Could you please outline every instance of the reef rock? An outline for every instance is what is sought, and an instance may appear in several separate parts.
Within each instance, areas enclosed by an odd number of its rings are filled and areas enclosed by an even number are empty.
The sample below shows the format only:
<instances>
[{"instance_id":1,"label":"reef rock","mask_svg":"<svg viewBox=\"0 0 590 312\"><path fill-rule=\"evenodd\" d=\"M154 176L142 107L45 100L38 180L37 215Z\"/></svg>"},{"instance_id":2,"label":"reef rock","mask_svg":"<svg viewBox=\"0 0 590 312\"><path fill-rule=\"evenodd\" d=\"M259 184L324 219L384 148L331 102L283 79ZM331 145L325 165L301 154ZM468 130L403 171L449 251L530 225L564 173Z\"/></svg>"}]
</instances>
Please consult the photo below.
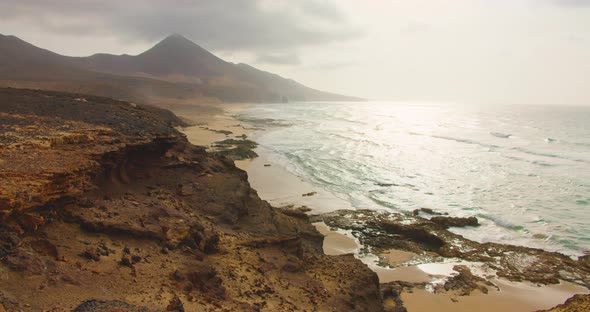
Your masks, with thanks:
<instances>
[{"instance_id":1,"label":"reef rock","mask_svg":"<svg viewBox=\"0 0 590 312\"><path fill-rule=\"evenodd\" d=\"M456 217L440 216L436 216L431 218L430 217L430 221L436 223L445 227L445 228L454 227L477 226L479 226L478 218L474 217Z\"/></svg>"},{"instance_id":2,"label":"reef rock","mask_svg":"<svg viewBox=\"0 0 590 312\"><path fill-rule=\"evenodd\" d=\"M559 253L546 251L539 249L493 243L480 243L467 239L462 236L449 231L446 226L412 214L402 214L368 210L341 210L312 217L312 222L324 221L329 227L351 230L353 235L364 245L367 252L369 248L376 254L391 249L396 249L408 251L431 258L433 260L445 258L454 258L468 261L486 263L500 277L506 278L512 281L526 281L542 284L555 284L562 280L590 287L590 270L586 265L586 259L582 258L578 261Z\"/></svg>"}]
</instances>

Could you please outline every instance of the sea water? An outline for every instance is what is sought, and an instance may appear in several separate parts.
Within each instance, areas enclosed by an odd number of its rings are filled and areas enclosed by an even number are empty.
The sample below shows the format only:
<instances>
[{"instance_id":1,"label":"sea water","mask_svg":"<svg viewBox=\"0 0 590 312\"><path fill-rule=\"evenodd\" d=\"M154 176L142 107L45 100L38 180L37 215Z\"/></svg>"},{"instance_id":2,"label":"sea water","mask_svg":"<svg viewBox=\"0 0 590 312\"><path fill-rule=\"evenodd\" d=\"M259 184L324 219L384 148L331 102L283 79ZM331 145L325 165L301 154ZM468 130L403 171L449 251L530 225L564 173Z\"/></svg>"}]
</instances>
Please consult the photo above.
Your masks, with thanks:
<instances>
[{"instance_id":1,"label":"sea water","mask_svg":"<svg viewBox=\"0 0 590 312\"><path fill-rule=\"evenodd\" d=\"M384 209L397 212L409 212L422 207L455 216L477 216L482 226L475 228L453 228L454 232L480 242L495 242L535 247L579 256L590 250L590 107L506 105L485 106L432 103L386 102L333 103L306 102L302 103L252 105L237 116L244 123L263 131L256 132L253 137L267 153L266 157L319 188L329 191L360 209Z\"/></svg>"}]
</instances>

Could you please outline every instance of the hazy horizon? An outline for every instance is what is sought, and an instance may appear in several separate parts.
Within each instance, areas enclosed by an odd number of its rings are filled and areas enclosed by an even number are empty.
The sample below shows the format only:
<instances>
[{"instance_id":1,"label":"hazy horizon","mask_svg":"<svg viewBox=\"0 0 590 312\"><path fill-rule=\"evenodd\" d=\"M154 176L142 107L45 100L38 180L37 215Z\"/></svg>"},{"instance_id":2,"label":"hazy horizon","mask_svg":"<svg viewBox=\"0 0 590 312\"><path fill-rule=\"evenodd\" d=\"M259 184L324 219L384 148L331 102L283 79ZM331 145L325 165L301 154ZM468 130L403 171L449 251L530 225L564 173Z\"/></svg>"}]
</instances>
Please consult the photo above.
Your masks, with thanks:
<instances>
[{"instance_id":1,"label":"hazy horizon","mask_svg":"<svg viewBox=\"0 0 590 312\"><path fill-rule=\"evenodd\" d=\"M367 1L362 4L352 0L334 1L308 0L295 2L281 1L241 1L237 0L180 2L148 1L119 3L115 1L86 1L81 3L64 0L48 2L7 0L0 3L0 33L16 36L37 46L68 56L86 56L96 53L139 54L172 33L181 34L227 61L248 64L295 80L316 89L373 99L412 101L505 104L541 104L590 105L590 90L588 83L590 76L590 1L583 0L455 1Z\"/></svg>"}]
</instances>

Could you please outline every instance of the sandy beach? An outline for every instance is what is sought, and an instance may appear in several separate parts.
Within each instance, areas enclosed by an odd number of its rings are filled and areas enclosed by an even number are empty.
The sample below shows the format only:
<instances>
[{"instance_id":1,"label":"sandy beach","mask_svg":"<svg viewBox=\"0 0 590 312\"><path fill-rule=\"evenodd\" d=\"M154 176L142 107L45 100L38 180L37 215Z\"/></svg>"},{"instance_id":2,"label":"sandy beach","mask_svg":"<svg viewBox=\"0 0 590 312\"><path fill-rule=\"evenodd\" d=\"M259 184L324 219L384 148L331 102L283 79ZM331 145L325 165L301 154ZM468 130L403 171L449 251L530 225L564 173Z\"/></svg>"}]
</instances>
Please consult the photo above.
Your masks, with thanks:
<instances>
[{"instance_id":1,"label":"sandy beach","mask_svg":"<svg viewBox=\"0 0 590 312\"><path fill-rule=\"evenodd\" d=\"M259 152L264 148L260 148L256 150L261 156L254 159L236 161L236 165L240 168L248 172L250 185L256 189L261 198L278 207L293 205L297 207L305 206L311 209L315 213L320 213L342 209L352 209L349 203L331 193L315 187L289 172L284 168L269 161L265 156L265 152ZM316 193L310 196L302 196L311 193Z\"/></svg>"},{"instance_id":2,"label":"sandy beach","mask_svg":"<svg viewBox=\"0 0 590 312\"><path fill-rule=\"evenodd\" d=\"M492 281L498 288L491 288L488 294L477 291L465 296L448 292L436 293L428 289L416 289L400 294L407 311L494 311L503 310L510 311L533 311L550 308L563 302L574 294L589 292L586 288L571 283L563 282L557 285L543 286L522 282L512 282L502 279L496 278ZM340 209L353 209L348 202L303 180L292 174L285 168L269 161L264 146L254 150L261 156L254 159L236 161L236 165L247 172L249 181L261 198L278 207L292 206L297 207L305 206L311 210L311 214L323 213ZM333 230L321 222L314 224L319 232L325 236L323 248L326 255L354 254L376 272L381 283L400 281L412 283L433 283L457 274L452 268L453 264L438 266L432 266L428 269L412 263L419 256L410 252L393 249L375 256L360 255L361 246L351 233L341 230ZM223 105L220 110L212 109L206 114L202 114L196 118L186 113L182 116L195 122L195 126L182 129L192 144L205 146L211 149L216 141L234 137L249 136L255 131L232 117L248 105ZM302 196L314 192L314 196ZM225 134L220 131L232 131Z\"/></svg>"},{"instance_id":3,"label":"sandy beach","mask_svg":"<svg viewBox=\"0 0 590 312\"><path fill-rule=\"evenodd\" d=\"M240 122L231 117L234 114L240 110L246 108L248 104L220 104L201 107L195 110L184 107L173 111L194 126L183 128L182 130L188 137L192 144L210 147L215 142L228 138L232 138L250 134L253 130L246 129L240 125Z\"/></svg>"},{"instance_id":4,"label":"sandy beach","mask_svg":"<svg viewBox=\"0 0 590 312\"><path fill-rule=\"evenodd\" d=\"M267 159L264 147L260 147L255 150L261 156L253 159L235 161L236 166L248 172L249 181L253 188L257 190L260 197L278 208L290 205L309 207L315 213L319 213L343 209L352 209L349 203L331 193L315 187L299 178L280 166L272 163ZM199 109L197 115L189 110L174 111L179 115L193 123L193 126L182 129L192 144L204 146L212 150L215 142L231 138L243 137L252 134L255 130L232 117L241 110L247 108L249 104L225 104L217 106L213 106L208 109ZM316 192L311 197L302 195ZM232 132L228 134L220 133L226 131Z\"/></svg>"}]
</instances>

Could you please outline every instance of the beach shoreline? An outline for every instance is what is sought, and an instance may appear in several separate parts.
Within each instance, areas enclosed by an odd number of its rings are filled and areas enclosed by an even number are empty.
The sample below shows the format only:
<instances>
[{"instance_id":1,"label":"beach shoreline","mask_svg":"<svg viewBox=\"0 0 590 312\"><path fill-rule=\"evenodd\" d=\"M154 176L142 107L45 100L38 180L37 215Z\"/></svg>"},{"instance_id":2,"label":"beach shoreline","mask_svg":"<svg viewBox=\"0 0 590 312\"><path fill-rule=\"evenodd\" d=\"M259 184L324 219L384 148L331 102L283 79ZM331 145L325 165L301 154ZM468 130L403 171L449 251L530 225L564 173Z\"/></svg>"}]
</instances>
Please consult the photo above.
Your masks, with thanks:
<instances>
[{"instance_id":1,"label":"beach shoreline","mask_svg":"<svg viewBox=\"0 0 590 312\"><path fill-rule=\"evenodd\" d=\"M435 292L430 289L415 288L410 291L401 292L401 298L405 307L410 311L485 311L496 311L500 309L508 309L522 311L533 311L550 308L577 294L589 293L587 288L568 282L562 282L556 285L537 285L527 282L513 282L498 278L493 283L498 287L485 294L477 291L466 296L447 292ZM254 150L260 154L259 158L235 161L236 166L248 173L248 181L262 199L267 201L276 207L304 207L309 210L309 214L320 214L339 210L354 209L347 201L307 182L290 172L285 168L269 159L270 152L263 146ZM424 284L432 283L458 275L451 264L446 266L447 273L430 272L411 262L419 257L404 250L391 249L368 258L362 251L363 247L350 231L331 227L322 222L315 222L314 226L324 237L324 254L331 255L353 254L376 272L382 284L397 282ZM233 116L250 106L237 104L221 106L222 111L208 116L201 116L199 125L183 129L191 143L205 146L212 149L217 141L232 137L249 137L256 131ZM223 134L219 131L231 131L231 134Z\"/></svg>"}]
</instances>

